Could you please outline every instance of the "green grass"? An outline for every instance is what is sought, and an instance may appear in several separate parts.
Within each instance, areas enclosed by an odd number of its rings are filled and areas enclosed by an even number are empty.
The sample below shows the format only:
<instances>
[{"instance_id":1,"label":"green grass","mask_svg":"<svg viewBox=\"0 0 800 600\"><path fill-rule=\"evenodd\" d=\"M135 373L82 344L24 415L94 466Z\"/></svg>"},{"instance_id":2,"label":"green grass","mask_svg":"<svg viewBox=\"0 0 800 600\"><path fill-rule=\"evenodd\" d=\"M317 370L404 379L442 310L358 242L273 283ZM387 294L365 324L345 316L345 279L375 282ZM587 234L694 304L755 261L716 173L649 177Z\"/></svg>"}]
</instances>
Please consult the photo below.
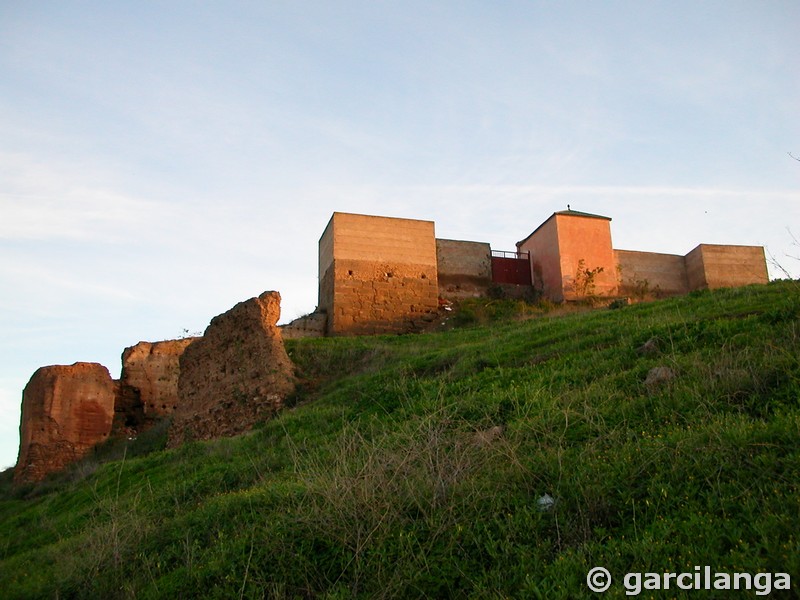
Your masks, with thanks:
<instances>
[{"instance_id":1,"label":"green grass","mask_svg":"<svg viewBox=\"0 0 800 600\"><path fill-rule=\"evenodd\" d=\"M473 303L449 331L424 335L297 340L286 343L303 381L289 408L247 435L163 451L163 430L111 448L42 484L13 487L6 472L0 482L0 591L9 598L590 598L584 577L592 566L605 566L616 578L609 597L626 597L620 578L630 571L692 571L695 565L710 565L715 571L784 572L800 578L800 289L795 281L713 292L628 307L567 314L503 300ZM650 369L660 366L671 368L675 378L654 387L643 384ZM540 510L536 501L546 493L556 500L551 510ZM656 353L637 351L650 339L658 340ZM503 435L487 441L485 431L501 425Z\"/></svg>"}]
</instances>

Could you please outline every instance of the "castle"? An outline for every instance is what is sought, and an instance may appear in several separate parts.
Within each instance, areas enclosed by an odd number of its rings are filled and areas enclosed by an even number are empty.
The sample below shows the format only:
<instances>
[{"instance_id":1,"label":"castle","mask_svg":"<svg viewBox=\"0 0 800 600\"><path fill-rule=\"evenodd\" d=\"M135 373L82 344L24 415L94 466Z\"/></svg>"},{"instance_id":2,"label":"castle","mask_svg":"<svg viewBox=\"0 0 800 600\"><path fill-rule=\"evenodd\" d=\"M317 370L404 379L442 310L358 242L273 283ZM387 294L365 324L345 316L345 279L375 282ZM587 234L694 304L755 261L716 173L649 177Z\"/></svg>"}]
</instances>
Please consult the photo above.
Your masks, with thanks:
<instances>
[{"instance_id":1,"label":"castle","mask_svg":"<svg viewBox=\"0 0 800 600\"><path fill-rule=\"evenodd\" d=\"M738 286L769 281L763 247L700 244L685 256L613 249L609 218L567 209L553 214L509 252L493 250L488 243L435 238L434 222L334 212L319 241L319 296L317 312L279 328L280 294L267 291L214 318L201 338L148 342L124 349L121 379L113 381L106 367L93 363L43 367L36 371L23 392L19 455L14 481L37 481L89 454L97 444L115 436L135 435L161 417L172 415L168 444L177 445L185 439L206 439L240 433L277 411L296 386L293 367L283 345L282 338L330 335L363 335L419 331L438 318L440 305L449 300L500 294L544 298L559 302L585 299L679 295L694 290Z\"/></svg>"},{"instance_id":2,"label":"castle","mask_svg":"<svg viewBox=\"0 0 800 600\"><path fill-rule=\"evenodd\" d=\"M433 221L334 212L319 241L319 296L317 312L283 328L287 337L307 335L360 335L421 330L436 317L441 298L450 300L487 295L492 289L522 296L540 296L555 302L574 301L584 298L661 297L684 294L696 290L766 283L768 279L764 248L755 246L701 244L685 255L678 255L615 249L611 243L611 218L568 209L554 213L518 244L515 251L496 251L484 242L437 239Z\"/></svg>"}]
</instances>

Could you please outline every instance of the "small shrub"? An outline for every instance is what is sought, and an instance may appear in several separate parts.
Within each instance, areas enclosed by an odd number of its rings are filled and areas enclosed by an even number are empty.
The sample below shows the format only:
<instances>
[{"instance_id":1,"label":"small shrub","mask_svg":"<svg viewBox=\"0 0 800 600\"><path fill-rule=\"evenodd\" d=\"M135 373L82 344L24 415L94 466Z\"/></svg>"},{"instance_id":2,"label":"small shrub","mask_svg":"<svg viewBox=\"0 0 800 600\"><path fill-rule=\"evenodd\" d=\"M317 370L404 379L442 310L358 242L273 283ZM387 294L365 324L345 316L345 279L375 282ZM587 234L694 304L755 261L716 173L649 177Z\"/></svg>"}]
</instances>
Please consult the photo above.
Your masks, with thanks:
<instances>
[{"instance_id":1,"label":"small shrub","mask_svg":"<svg viewBox=\"0 0 800 600\"><path fill-rule=\"evenodd\" d=\"M593 269L586 268L585 259L580 259L577 268L574 278L574 291L579 298L590 299L595 296L596 286L596 279L598 275L604 271L604 267L600 266Z\"/></svg>"},{"instance_id":2,"label":"small shrub","mask_svg":"<svg viewBox=\"0 0 800 600\"><path fill-rule=\"evenodd\" d=\"M609 304L609 309L616 310L627 307L629 304L628 298L619 298L614 300Z\"/></svg>"}]
</instances>

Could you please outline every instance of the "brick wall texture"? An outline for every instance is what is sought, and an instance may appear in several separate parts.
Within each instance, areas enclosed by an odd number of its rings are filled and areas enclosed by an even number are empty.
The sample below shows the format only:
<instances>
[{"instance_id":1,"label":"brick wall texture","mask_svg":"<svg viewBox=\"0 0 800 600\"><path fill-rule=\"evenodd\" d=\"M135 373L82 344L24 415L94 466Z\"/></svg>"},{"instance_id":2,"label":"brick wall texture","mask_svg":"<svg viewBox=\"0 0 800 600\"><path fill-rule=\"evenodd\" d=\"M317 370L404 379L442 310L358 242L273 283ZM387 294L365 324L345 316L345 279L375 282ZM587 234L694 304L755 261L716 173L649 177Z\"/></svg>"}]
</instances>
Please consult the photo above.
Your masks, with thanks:
<instances>
[{"instance_id":1,"label":"brick wall texture","mask_svg":"<svg viewBox=\"0 0 800 600\"><path fill-rule=\"evenodd\" d=\"M438 280L436 246L433 222L425 221L335 213L320 240L320 288L319 307L327 313L328 335L360 335L382 333L400 333L420 330L433 319L438 308Z\"/></svg>"}]
</instances>

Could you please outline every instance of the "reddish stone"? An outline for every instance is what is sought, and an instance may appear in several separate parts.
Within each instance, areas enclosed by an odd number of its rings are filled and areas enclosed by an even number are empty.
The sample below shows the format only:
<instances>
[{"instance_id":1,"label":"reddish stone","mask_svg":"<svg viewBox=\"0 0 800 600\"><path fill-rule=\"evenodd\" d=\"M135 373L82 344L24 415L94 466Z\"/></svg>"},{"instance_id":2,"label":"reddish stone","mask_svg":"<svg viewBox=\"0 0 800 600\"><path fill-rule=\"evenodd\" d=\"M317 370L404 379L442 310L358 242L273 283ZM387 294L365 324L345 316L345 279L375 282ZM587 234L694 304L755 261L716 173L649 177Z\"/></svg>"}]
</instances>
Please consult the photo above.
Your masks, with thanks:
<instances>
[{"instance_id":1,"label":"reddish stone","mask_svg":"<svg viewBox=\"0 0 800 600\"><path fill-rule=\"evenodd\" d=\"M280 315L280 294L276 292L265 292L258 297L239 303L227 312L214 318L202 337L188 346L180 358L180 372L178 384L178 401L169 436L169 446L176 446L185 440L214 438L239 434L251 428L257 421L270 417L282 405L285 398L294 391L295 383L293 366L285 350L280 329L276 326Z\"/></svg>"},{"instance_id":2,"label":"reddish stone","mask_svg":"<svg viewBox=\"0 0 800 600\"><path fill-rule=\"evenodd\" d=\"M36 371L23 391L22 412L20 431L20 451L14 477L15 481L38 481L86 455L96 444L107 439L111 431L117 386L105 367L96 363L76 363L70 366L54 366L42 367Z\"/></svg>"},{"instance_id":3,"label":"reddish stone","mask_svg":"<svg viewBox=\"0 0 800 600\"><path fill-rule=\"evenodd\" d=\"M172 414L177 407L178 399L179 360L188 345L198 338L186 338L184 339L155 342L141 342L124 350L122 356L122 370L120 384L120 397L117 404L117 410L122 416L126 426L138 426L145 418L152 419Z\"/></svg>"}]
</instances>

